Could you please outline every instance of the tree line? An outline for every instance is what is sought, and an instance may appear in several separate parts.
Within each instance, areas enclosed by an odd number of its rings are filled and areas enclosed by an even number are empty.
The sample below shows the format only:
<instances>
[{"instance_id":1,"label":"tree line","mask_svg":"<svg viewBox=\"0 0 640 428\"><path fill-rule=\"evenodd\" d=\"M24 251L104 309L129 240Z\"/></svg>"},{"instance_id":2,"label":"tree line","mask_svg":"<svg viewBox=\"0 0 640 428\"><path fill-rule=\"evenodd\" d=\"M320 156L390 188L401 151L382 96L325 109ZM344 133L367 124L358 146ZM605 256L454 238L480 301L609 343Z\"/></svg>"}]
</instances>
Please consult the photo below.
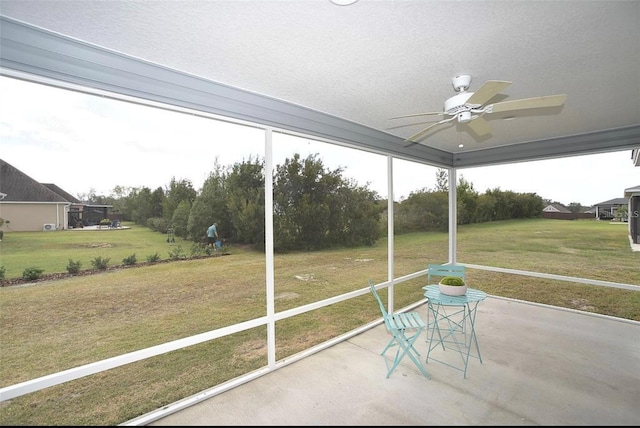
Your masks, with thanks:
<instances>
[{"instance_id":1,"label":"tree line","mask_svg":"<svg viewBox=\"0 0 640 428\"><path fill-rule=\"evenodd\" d=\"M234 243L251 245L260 250L265 249L265 184L264 160L256 156L225 167L216 162L213 169L199 190L195 190L190 180L172 178L167 188L127 188L117 185L109 196L97 195L93 191L80 197L88 203L112 205L111 212L120 216L123 220L146 226L161 233L172 229L175 236L195 242L203 242L207 226L217 221L222 238ZM387 201L366 185L359 185L352 179L345 177L343 168L327 169L317 154L302 159L298 153L276 166L273 176L273 203L274 249L278 252L372 245L381 237L386 235L387 215ZM541 216L544 200L535 193L517 193L496 188L480 194L461 175L457 184L458 224L465 224ZM394 203L394 234L431 231L446 232L448 228L448 186L446 170L437 169L435 189L424 188L411 193L406 199Z\"/></svg>"}]
</instances>

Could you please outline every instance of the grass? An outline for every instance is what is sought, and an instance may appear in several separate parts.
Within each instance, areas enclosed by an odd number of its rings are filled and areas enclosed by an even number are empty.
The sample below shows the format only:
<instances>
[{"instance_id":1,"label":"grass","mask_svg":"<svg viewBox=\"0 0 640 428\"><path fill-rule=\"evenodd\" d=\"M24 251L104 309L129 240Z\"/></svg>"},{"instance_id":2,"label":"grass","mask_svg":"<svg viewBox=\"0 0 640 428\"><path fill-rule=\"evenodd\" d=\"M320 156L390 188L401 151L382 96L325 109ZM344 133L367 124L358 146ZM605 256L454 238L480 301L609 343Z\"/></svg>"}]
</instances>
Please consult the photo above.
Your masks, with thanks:
<instances>
[{"instance_id":1,"label":"grass","mask_svg":"<svg viewBox=\"0 0 640 428\"><path fill-rule=\"evenodd\" d=\"M265 254L231 246L227 255L113 270L90 275L0 288L0 316L2 335L0 382L4 386L265 315ZM260 327L49 388L0 404L1 425L115 425L266 365L266 328ZM594 221L565 221L539 219L464 226L458 230L458 261L634 284L640 284L640 253L630 252L626 226ZM132 229L117 231L76 231L41 233L8 233L0 244L1 265L20 276L24 268L33 264L51 272L65 272L68 258L83 260L83 270L94 257L109 257L114 264L136 252L139 261L156 252L167 258L174 247L182 244L189 254L190 243L167 244L165 236L133 225ZM384 238L373 247L280 255L275 256L275 303L277 312L365 287L369 278L382 282L387 277L387 242ZM640 292L474 270L466 271L469 285L491 294L577 309L640 321ZM374 298L369 294L276 323L277 359L281 359L380 317ZM447 261L447 234L411 234L395 237L395 277ZM396 308L403 307L421 298L425 277L396 285ZM380 290L381 297L386 300L386 290Z\"/></svg>"},{"instance_id":2,"label":"grass","mask_svg":"<svg viewBox=\"0 0 640 428\"><path fill-rule=\"evenodd\" d=\"M147 257L157 253L161 259L168 259L171 251L180 246L189 254L194 244L180 239L170 245L166 241L166 235L156 232L144 227L122 223L131 229L113 229L91 230L76 229L64 231L46 232L9 232L4 234L4 238L0 243L0 265L6 268L5 278L14 278L21 277L25 268L35 266L44 269L45 274L58 272L64 273L69 260L80 261L82 270L92 269L91 261L99 257L108 258L110 266L122 264L123 259L134 254L139 262L145 262Z\"/></svg>"}]
</instances>

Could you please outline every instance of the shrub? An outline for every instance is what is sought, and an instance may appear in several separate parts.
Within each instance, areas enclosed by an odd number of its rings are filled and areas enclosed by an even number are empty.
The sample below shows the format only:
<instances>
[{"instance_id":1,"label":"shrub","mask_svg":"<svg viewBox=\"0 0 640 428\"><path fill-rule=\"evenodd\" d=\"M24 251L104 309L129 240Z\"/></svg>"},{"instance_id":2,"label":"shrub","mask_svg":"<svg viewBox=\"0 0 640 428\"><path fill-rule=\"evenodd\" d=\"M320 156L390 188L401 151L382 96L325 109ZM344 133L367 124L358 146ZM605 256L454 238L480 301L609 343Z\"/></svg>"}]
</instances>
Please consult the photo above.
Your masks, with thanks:
<instances>
[{"instance_id":1,"label":"shrub","mask_svg":"<svg viewBox=\"0 0 640 428\"><path fill-rule=\"evenodd\" d=\"M151 255L147 256L146 260L148 261L146 262L156 262L160 260L160 256L157 252Z\"/></svg>"},{"instance_id":2,"label":"shrub","mask_svg":"<svg viewBox=\"0 0 640 428\"><path fill-rule=\"evenodd\" d=\"M465 281L460 277L454 276L444 276L440 281L441 284L455 286L461 286L465 285Z\"/></svg>"},{"instance_id":3,"label":"shrub","mask_svg":"<svg viewBox=\"0 0 640 428\"><path fill-rule=\"evenodd\" d=\"M197 243L193 243L191 247L190 253L191 257L196 257L205 255L209 256L213 254L214 250L212 247L202 245L202 244Z\"/></svg>"},{"instance_id":4,"label":"shrub","mask_svg":"<svg viewBox=\"0 0 640 428\"><path fill-rule=\"evenodd\" d=\"M66 267L68 273L73 274L75 274L79 272L82 264L81 261L74 261L70 258Z\"/></svg>"},{"instance_id":5,"label":"shrub","mask_svg":"<svg viewBox=\"0 0 640 428\"><path fill-rule=\"evenodd\" d=\"M181 246L175 246L169 253L169 258L172 260L187 259L186 254L182 248Z\"/></svg>"},{"instance_id":6,"label":"shrub","mask_svg":"<svg viewBox=\"0 0 640 428\"><path fill-rule=\"evenodd\" d=\"M43 269L35 267L27 267L23 272L23 276L22 274L23 279L28 280L35 280L39 279L44 271Z\"/></svg>"},{"instance_id":7,"label":"shrub","mask_svg":"<svg viewBox=\"0 0 640 428\"><path fill-rule=\"evenodd\" d=\"M6 268L5 266L0 266L0 280L4 279L5 278Z\"/></svg>"},{"instance_id":8,"label":"shrub","mask_svg":"<svg viewBox=\"0 0 640 428\"><path fill-rule=\"evenodd\" d=\"M136 264L137 260L135 253L127 257L122 260L123 264L128 266Z\"/></svg>"},{"instance_id":9,"label":"shrub","mask_svg":"<svg viewBox=\"0 0 640 428\"><path fill-rule=\"evenodd\" d=\"M156 217L152 218L148 218L146 222L146 226L153 230L161 233L166 234L168 230L170 225L169 220L165 219L161 217Z\"/></svg>"},{"instance_id":10,"label":"shrub","mask_svg":"<svg viewBox=\"0 0 640 428\"><path fill-rule=\"evenodd\" d=\"M106 269L110 260L110 258L104 258L100 256L97 257L91 261L92 266L96 269L102 270Z\"/></svg>"}]
</instances>

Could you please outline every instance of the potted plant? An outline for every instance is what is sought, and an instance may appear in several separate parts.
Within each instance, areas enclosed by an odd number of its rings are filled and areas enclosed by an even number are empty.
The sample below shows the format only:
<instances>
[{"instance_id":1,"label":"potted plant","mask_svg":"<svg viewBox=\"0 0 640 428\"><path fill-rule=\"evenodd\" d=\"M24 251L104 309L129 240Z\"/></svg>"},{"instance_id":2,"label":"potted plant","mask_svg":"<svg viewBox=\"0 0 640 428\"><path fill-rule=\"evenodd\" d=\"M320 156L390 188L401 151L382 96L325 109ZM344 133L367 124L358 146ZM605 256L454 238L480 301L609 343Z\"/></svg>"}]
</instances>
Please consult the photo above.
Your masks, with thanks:
<instances>
[{"instance_id":1,"label":"potted plant","mask_svg":"<svg viewBox=\"0 0 640 428\"><path fill-rule=\"evenodd\" d=\"M465 294L467 290L467 286L464 279L462 277L454 276L445 276L440 280L439 285L439 291L443 294L454 296L460 296Z\"/></svg>"}]
</instances>

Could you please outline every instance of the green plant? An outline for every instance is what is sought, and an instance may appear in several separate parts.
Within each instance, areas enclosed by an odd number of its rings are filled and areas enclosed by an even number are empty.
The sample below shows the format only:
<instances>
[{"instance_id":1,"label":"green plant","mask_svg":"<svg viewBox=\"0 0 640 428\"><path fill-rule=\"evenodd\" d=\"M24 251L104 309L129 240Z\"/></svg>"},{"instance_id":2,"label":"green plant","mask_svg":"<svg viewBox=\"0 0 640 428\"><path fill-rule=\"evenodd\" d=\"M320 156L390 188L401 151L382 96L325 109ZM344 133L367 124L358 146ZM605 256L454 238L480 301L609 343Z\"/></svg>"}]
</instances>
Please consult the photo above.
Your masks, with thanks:
<instances>
[{"instance_id":1,"label":"green plant","mask_svg":"<svg viewBox=\"0 0 640 428\"><path fill-rule=\"evenodd\" d=\"M157 252L151 255L148 255L146 259L147 262L156 262L160 260L160 256Z\"/></svg>"},{"instance_id":2,"label":"green plant","mask_svg":"<svg viewBox=\"0 0 640 428\"><path fill-rule=\"evenodd\" d=\"M463 278L456 276L445 276L440 280L440 284L454 286L462 286L466 285L466 284Z\"/></svg>"},{"instance_id":3,"label":"green plant","mask_svg":"<svg viewBox=\"0 0 640 428\"><path fill-rule=\"evenodd\" d=\"M111 223L111 221L110 220L105 218L105 219L100 220L99 224L102 225L110 225Z\"/></svg>"},{"instance_id":4,"label":"green plant","mask_svg":"<svg viewBox=\"0 0 640 428\"><path fill-rule=\"evenodd\" d=\"M136 264L137 260L135 253L123 259L122 261L124 265L128 265L128 266Z\"/></svg>"},{"instance_id":5,"label":"green plant","mask_svg":"<svg viewBox=\"0 0 640 428\"><path fill-rule=\"evenodd\" d=\"M23 272L23 276L22 274L23 279L28 280L35 280L39 279L44 271L44 269L43 269L31 266L33 267L27 267Z\"/></svg>"},{"instance_id":6,"label":"green plant","mask_svg":"<svg viewBox=\"0 0 640 428\"><path fill-rule=\"evenodd\" d=\"M5 266L0 266L0 280L4 279L5 278L6 268Z\"/></svg>"},{"instance_id":7,"label":"green plant","mask_svg":"<svg viewBox=\"0 0 640 428\"><path fill-rule=\"evenodd\" d=\"M79 272L82 264L81 261L74 261L71 259L69 259L66 268L68 273L75 274Z\"/></svg>"},{"instance_id":8,"label":"green plant","mask_svg":"<svg viewBox=\"0 0 640 428\"><path fill-rule=\"evenodd\" d=\"M110 258L104 258L100 256L99 256L90 261L92 265L95 269L103 270L106 269L110 260Z\"/></svg>"},{"instance_id":9,"label":"green plant","mask_svg":"<svg viewBox=\"0 0 640 428\"><path fill-rule=\"evenodd\" d=\"M172 249L169 253L169 258L172 260L177 260L184 259L188 258L182 247L178 245L178 246L172 248Z\"/></svg>"}]
</instances>

